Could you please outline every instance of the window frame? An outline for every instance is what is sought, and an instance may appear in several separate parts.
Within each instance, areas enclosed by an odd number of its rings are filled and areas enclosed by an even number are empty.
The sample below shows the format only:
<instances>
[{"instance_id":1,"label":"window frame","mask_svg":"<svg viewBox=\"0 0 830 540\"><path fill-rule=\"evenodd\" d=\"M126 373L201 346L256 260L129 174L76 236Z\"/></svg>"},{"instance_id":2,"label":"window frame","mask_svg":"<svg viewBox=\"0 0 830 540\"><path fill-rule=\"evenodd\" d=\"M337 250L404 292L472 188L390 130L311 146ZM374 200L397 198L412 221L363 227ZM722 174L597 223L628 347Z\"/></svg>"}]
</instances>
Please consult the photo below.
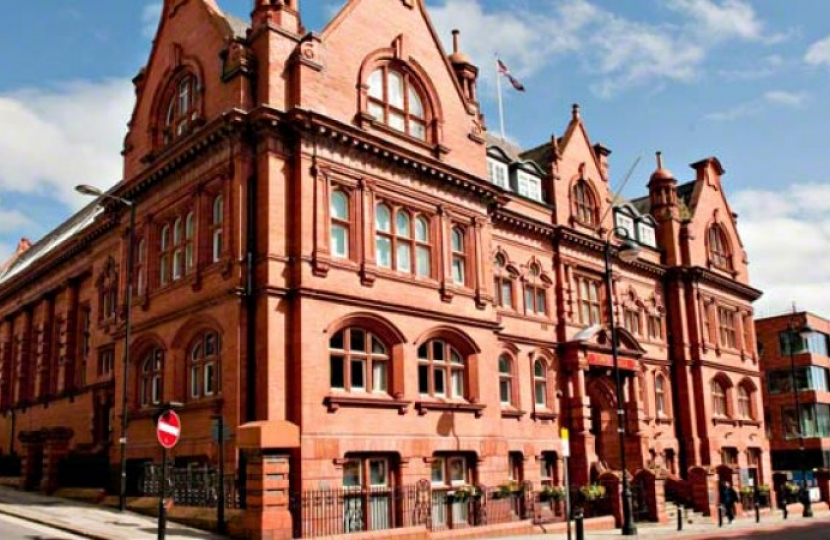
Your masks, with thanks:
<instances>
[{"instance_id":1,"label":"window frame","mask_svg":"<svg viewBox=\"0 0 830 540\"><path fill-rule=\"evenodd\" d=\"M329 239L329 252L333 258L343 259L347 260L351 258L351 234L352 230L351 217L353 212L351 207L352 199L350 193L338 186L332 188L330 196L329 211L330 216L329 225L330 230ZM344 250L341 252L336 250L337 242L336 231L342 231L344 243L343 244ZM340 216L337 211L336 198L343 196L345 216Z\"/></svg>"},{"instance_id":2,"label":"window frame","mask_svg":"<svg viewBox=\"0 0 830 540\"><path fill-rule=\"evenodd\" d=\"M533 364L533 398L535 407L547 410L553 410L549 403L548 390L548 372L547 363L541 358L535 358ZM540 394L543 399L542 403L539 400ZM541 368L541 375L539 372Z\"/></svg>"},{"instance_id":3,"label":"window frame","mask_svg":"<svg viewBox=\"0 0 830 540\"><path fill-rule=\"evenodd\" d=\"M210 229L211 243L211 262L215 263L219 261L224 251L224 215L225 211L224 204L224 194L218 193L213 200L211 210L211 225Z\"/></svg>"},{"instance_id":4,"label":"window frame","mask_svg":"<svg viewBox=\"0 0 830 540\"><path fill-rule=\"evenodd\" d=\"M724 306L717 306L717 318L719 343L722 347L734 350L738 350L738 335L736 325L737 312L732 308Z\"/></svg>"},{"instance_id":5,"label":"window frame","mask_svg":"<svg viewBox=\"0 0 830 540\"><path fill-rule=\"evenodd\" d=\"M510 355L506 353L501 353L498 358L499 396L499 401L502 407L517 407L517 398L515 388L515 363ZM506 400L504 395L505 389L507 393Z\"/></svg>"},{"instance_id":6,"label":"window frame","mask_svg":"<svg viewBox=\"0 0 830 540\"><path fill-rule=\"evenodd\" d=\"M397 64L386 62L374 68L368 75L366 81L366 114L378 123L397 133L402 134L423 143L431 143L429 105L420 80L409 71ZM401 78L403 107L392 104L390 98L390 72L394 73ZM380 73L381 96L373 95L372 80L376 73ZM418 116L413 110L411 100L413 95L419 102L422 114ZM390 120L394 115L403 119L403 129L393 126ZM421 127L423 137L416 134L413 129L413 124ZM383 116L379 117L374 112L381 112Z\"/></svg>"},{"instance_id":7,"label":"window frame","mask_svg":"<svg viewBox=\"0 0 830 540\"><path fill-rule=\"evenodd\" d=\"M199 117L199 109L201 102L201 87L197 76L190 71L186 71L172 80L166 94L165 105L162 110L164 116L161 120L161 131L160 144L165 145L170 144L190 133Z\"/></svg>"},{"instance_id":8,"label":"window frame","mask_svg":"<svg viewBox=\"0 0 830 540\"><path fill-rule=\"evenodd\" d=\"M378 395L389 394L392 389L393 358L390 344L375 332L360 326L353 325L342 328L333 334L329 341L328 351L329 355L329 387L331 391L355 394ZM362 332L363 338L364 350L353 349L353 332ZM353 371L355 363L359 363L362 367L362 386L355 385ZM334 384L334 368L336 361L341 367L342 379L343 383L342 387ZM342 348L335 348L333 344L340 337ZM383 352L375 352L374 345L377 341ZM383 377L378 377L377 368L383 366ZM377 384L380 379L383 383L382 387Z\"/></svg>"},{"instance_id":9,"label":"window frame","mask_svg":"<svg viewBox=\"0 0 830 540\"><path fill-rule=\"evenodd\" d=\"M583 275L577 275L575 278L577 285L577 301L579 318L579 322L587 327L596 324L602 324L604 315L603 316L602 304L603 286L601 280ZM592 297L591 292L595 292L595 298Z\"/></svg>"},{"instance_id":10,"label":"window frame","mask_svg":"<svg viewBox=\"0 0 830 540\"><path fill-rule=\"evenodd\" d=\"M527 279L524 281L524 303L525 315L540 317L548 317L548 304L547 291L548 287L544 282L542 278L542 270L539 264L535 262L530 265Z\"/></svg>"},{"instance_id":11,"label":"window frame","mask_svg":"<svg viewBox=\"0 0 830 540\"><path fill-rule=\"evenodd\" d=\"M151 346L140 356L139 373L138 381L139 383L139 390L138 395L140 408L151 408L156 406L163 401L164 391L164 369L165 359L164 350L158 346Z\"/></svg>"},{"instance_id":12,"label":"window frame","mask_svg":"<svg viewBox=\"0 0 830 540\"><path fill-rule=\"evenodd\" d=\"M507 258L499 252L494 259L494 304L498 307L516 311L515 302L514 285L516 276L507 267Z\"/></svg>"},{"instance_id":13,"label":"window frame","mask_svg":"<svg viewBox=\"0 0 830 540\"><path fill-rule=\"evenodd\" d=\"M193 341L188 349L188 370L187 374L188 386L187 396L189 400L198 400L211 398L221 394L221 361L222 341L218 332L211 330L200 333ZM209 391L208 387L209 373L212 374L213 386ZM214 352L209 352L210 342L213 338L212 348Z\"/></svg>"},{"instance_id":14,"label":"window frame","mask_svg":"<svg viewBox=\"0 0 830 540\"><path fill-rule=\"evenodd\" d=\"M450 240L452 281L456 286L466 287L468 282L468 271L467 238L466 229L459 225L453 225L450 230Z\"/></svg>"},{"instance_id":15,"label":"window frame","mask_svg":"<svg viewBox=\"0 0 830 540\"><path fill-rule=\"evenodd\" d=\"M721 418L729 418L730 416L728 390L727 386L720 378L714 378L710 383L710 394L712 401L712 410L713 416Z\"/></svg>"},{"instance_id":16,"label":"window frame","mask_svg":"<svg viewBox=\"0 0 830 540\"><path fill-rule=\"evenodd\" d=\"M594 192L592 188L586 179L580 178L574 185L572 190L573 204L573 217L576 222L584 226L593 227L597 226L598 214L598 204Z\"/></svg>"},{"instance_id":17,"label":"window frame","mask_svg":"<svg viewBox=\"0 0 830 540\"><path fill-rule=\"evenodd\" d=\"M418 361L418 392L421 397L439 398L453 400L466 400L469 393L469 360L452 344L443 338L432 338L419 345L417 353ZM436 388L436 373L441 373L441 377L443 390L439 392ZM439 359L435 358L436 347L440 344L443 358ZM460 372L460 392L457 386L458 380L454 377ZM426 382L423 377L425 369L427 373ZM453 362L453 357L457 357L460 362ZM422 391L425 383L427 392ZM426 351L425 356L421 351Z\"/></svg>"},{"instance_id":18,"label":"window frame","mask_svg":"<svg viewBox=\"0 0 830 540\"><path fill-rule=\"evenodd\" d=\"M731 247L728 239L723 228L716 223L710 226L707 234L708 254L711 265L717 269L729 272L732 272L734 267L732 258Z\"/></svg>"}]
</instances>

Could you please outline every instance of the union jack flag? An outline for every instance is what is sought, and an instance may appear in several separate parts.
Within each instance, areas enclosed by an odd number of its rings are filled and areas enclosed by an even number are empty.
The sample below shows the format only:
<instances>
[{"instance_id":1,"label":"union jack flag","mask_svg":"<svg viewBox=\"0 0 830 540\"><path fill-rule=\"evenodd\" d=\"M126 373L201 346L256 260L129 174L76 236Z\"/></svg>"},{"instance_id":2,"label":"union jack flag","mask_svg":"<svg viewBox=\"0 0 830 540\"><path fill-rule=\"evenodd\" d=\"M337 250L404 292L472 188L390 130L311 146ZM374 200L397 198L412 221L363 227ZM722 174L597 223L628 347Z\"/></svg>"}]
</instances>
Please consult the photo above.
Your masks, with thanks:
<instances>
[{"instance_id":1,"label":"union jack flag","mask_svg":"<svg viewBox=\"0 0 830 540\"><path fill-rule=\"evenodd\" d=\"M497 67L499 74L504 75L510 82L514 89L518 91L524 92L525 88L523 84L517 79L512 75L508 67L499 59L497 59Z\"/></svg>"}]
</instances>

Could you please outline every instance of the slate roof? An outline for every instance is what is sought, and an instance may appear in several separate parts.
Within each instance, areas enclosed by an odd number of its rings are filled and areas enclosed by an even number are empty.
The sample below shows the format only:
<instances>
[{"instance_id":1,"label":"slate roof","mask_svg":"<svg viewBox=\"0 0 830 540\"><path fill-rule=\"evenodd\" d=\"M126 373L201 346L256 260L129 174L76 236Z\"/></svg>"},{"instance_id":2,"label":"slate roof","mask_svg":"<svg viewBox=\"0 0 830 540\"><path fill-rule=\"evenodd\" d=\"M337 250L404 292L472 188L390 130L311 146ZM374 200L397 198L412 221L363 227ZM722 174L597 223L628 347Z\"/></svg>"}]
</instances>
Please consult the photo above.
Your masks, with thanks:
<instances>
[{"instance_id":1,"label":"slate roof","mask_svg":"<svg viewBox=\"0 0 830 540\"><path fill-rule=\"evenodd\" d=\"M56 250L75 234L92 223L102 210L98 201L94 201L73 215L63 223L51 231L25 251L14 255L0 267L0 286L29 267L37 261Z\"/></svg>"},{"instance_id":2,"label":"slate roof","mask_svg":"<svg viewBox=\"0 0 830 540\"><path fill-rule=\"evenodd\" d=\"M678 199L678 203L682 209L684 208L687 210L691 208L691 200L695 185L695 181L691 181L678 185L677 189ZM650 214L650 196L645 196L631 200L630 203L642 214Z\"/></svg>"},{"instance_id":3,"label":"slate roof","mask_svg":"<svg viewBox=\"0 0 830 540\"><path fill-rule=\"evenodd\" d=\"M250 27L247 22L237 17L228 14L224 14L225 17L234 34L234 37L241 38L245 38Z\"/></svg>"}]
</instances>

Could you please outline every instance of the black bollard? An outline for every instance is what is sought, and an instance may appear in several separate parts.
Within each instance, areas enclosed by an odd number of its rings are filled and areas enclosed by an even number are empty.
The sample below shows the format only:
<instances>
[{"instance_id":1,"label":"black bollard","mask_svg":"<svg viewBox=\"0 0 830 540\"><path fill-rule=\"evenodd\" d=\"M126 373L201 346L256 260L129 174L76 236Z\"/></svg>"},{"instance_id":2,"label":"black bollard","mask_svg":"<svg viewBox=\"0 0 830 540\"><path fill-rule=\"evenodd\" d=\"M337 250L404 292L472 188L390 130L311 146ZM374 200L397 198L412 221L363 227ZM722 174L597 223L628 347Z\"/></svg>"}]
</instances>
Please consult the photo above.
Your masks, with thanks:
<instances>
[{"instance_id":1,"label":"black bollard","mask_svg":"<svg viewBox=\"0 0 830 540\"><path fill-rule=\"evenodd\" d=\"M575 512L574 522L575 520L575 528L576 540L585 540L584 526L583 519L583 513L581 509L580 509Z\"/></svg>"},{"instance_id":2,"label":"black bollard","mask_svg":"<svg viewBox=\"0 0 830 540\"><path fill-rule=\"evenodd\" d=\"M756 523L760 523L760 506L757 500L755 502L755 515Z\"/></svg>"},{"instance_id":3,"label":"black bollard","mask_svg":"<svg viewBox=\"0 0 830 540\"><path fill-rule=\"evenodd\" d=\"M718 527L722 527L723 525L723 507L722 505L718 505Z\"/></svg>"},{"instance_id":4,"label":"black bollard","mask_svg":"<svg viewBox=\"0 0 830 540\"><path fill-rule=\"evenodd\" d=\"M683 517L682 515L683 507L679 505L677 505L677 530L680 531L683 529Z\"/></svg>"},{"instance_id":5,"label":"black bollard","mask_svg":"<svg viewBox=\"0 0 830 540\"><path fill-rule=\"evenodd\" d=\"M786 520L787 520L788 516L788 508L786 502L783 505L782 509L783 513L783 519Z\"/></svg>"}]
</instances>

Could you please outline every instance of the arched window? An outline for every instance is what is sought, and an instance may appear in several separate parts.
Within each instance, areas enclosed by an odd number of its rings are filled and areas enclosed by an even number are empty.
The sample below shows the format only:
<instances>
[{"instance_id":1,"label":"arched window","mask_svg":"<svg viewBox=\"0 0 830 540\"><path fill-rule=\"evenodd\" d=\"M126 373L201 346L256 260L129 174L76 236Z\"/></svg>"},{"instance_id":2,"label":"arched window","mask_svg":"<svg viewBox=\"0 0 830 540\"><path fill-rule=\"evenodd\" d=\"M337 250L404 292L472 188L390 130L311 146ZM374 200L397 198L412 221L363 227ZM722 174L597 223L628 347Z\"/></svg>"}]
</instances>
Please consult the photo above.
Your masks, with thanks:
<instances>
[{"instance_id":1,"label":"arched window","mask_svg":"<svg viewBox=\"0 0 830 540\"><path fill-rule=\"evenodd\" d=\"M195 217L193 211L187 213L185 220L185 271L186 273L193 269L195 261L194 252L195 254L194 247L195 223Z\"/></svg>"},{"instance_id":2,"label":"arched window","mask_svg":"<svg viewBox=\"0 0 830 540\"><path fill-rule=\"evenodd\" d=\"M526 283L524 292L525 310L525 314L545 316L547 312L546 289L543 285L541 278L541 267L535 262L531 264L528 279Z\"/></svg>"},{"instance_id":3,"label":"arched window","mask_svg":"<svg viewBox=\"0 0 830 540\"><path fill-rule=\"evenodd\" d=\"M664 375L658 374L655 378L655 403L656 413L658 417L667 416L666 399L666 385Z\"/></svg>"},{"instance_id":4,"label":"arched window","mask_svg":"<svg viewBox=\"0 0 830 540\"><path fill-rule=\"evenodd\" d=\"M545 365L543 361L537 359L534 363L534 398L536 406L542 408L548 408L547 397L547 378Z\"/></svg>"},{"instance_id":5,"label":"arched window","mask_svg":"<svg viewBox=\"0 0 830 540\"><path fill-rule=\"evenodd\" d=\"M165 145L189 132L198 116L197 107L198 95L197 78L189 73L179 78L169 96L165 113L163 133L163 141Z\"/></svg>"},{"instance_id":6,"label":"arched window","mask_svg":"<svg viewBox=\"0 0 830 540\"><path fill-rule=\"evenodd\" d=\"M366 392L385 393L389 390L390 357L387 345L376 335L361 328L353 327L341 330L333 335L330 340L330 388L354 392Z\"/></svg>"},{"instance_id":7,"label":"arched window","mask_svg":"<svg viewBox=\"0 0 830 540\"><path fill-rule=\"evenodd\" d=\"M331 195L331 206L330 210L331 218L331 252L332 256L340 258L349 258L349 252L350 225L349 216L349 198L345 193L339 190L334 190Z\"/></svg>"},{"instance_id":8,"label":"arched window","mask_svg":"<svg viewBox=\"0 0 830 540\"><path fill-rule=\"evenodd\" d=\"M418 350L419 368L418 375L419 393L423 395L457 398L465 398L465 363L463 358L457 350L445 341L434 339L421 345Z\"/></svg>"},{"instance_id":9,"label":"arched window","mask_svg":"<svg viewBox=\"0 0 830 540\"><path fill-rule=\"evenodd\" d=\"M182 222L181 218L176 218L173 225L173 255L172 278L175 281L182 277L182 258L183 254L182 245L183 239Z\"/></svg>"},{"instance_id":10,"label":"arched window","mask_svg":"<svg viewBox=\"0 0 830 540\"><path fill-rule=\"evenodd\" d=\"M451 232L452 268L452 274L454 283L461 285L466 284L466 257L464 231L459 227L454 227Z\"/></svg>"},{"instance_id":11,"label":"arched window","mask_svg":"<svg viewBox=\"0 0 830 540\"><path fill-rule=\"evenodd\" d=\"M431 249L429 221L423 216L418 216L415 220L416 265L416 272L419 277L431 277L432 273L431 260Z\"/></svg>"},{"instance_id":12,"label":"arched window","mask_svg":"<svg viewBox=\"0 0 830 540\"><path fill-rule=\"evenodd\" d=\"M396 130L404 133L423 141L427 139L425 108L420 93L412 76L396 69L392 66L386 65L375 70L368 78L368 113L380 122Z\"/></svg>"},{"instance_id":13,"label":"arched window","mask_svg":"<svg viewBox=\"0 0 830 540\"><path fill-rule=\"evenodd\" d=\"M503 307L511 309L515 309L513 297L513 277L506 267L507 262L503 254L500 253L496 255L494 262L494 298L497 306Z\"/></svg>"},{"instance_id":14,"label":"arched window","mask_svg":"<svg viewBox=\"0 0 830 540\"><path fill-rule=\"evenodd\" d=\"M162 400L163 386L162 387L163 375L164 351L158 347L151 347L142 357L140 366L141 370L140 383L140 406L145 407L159 404Z\"/></svg>"},{"instance_id":15,"label":"arched window","mask_svg":"<svg viewBox=\"0 0 830 540\"><path fill-rule=\"evenodd\" d=\"M223 250L223 234L224 212L224 201L222 195L217 195L213 202L211 230L212 228L212 261L215 262L219 261Z\"/></svg>"},{"instance_id":16,"label":"arched window","mask_svg":"<svg viewBox=\"0 0 830 540\"><path fill-rule=\"evenodd\" d=\"M711 264L717 268L728 271L732 270L732 259L727 238L722 228L718 225L712 225L709 230L708 235L708 241L709 255Z\"/></svg>"},{"instance_id":17,"label":"arched window","mask_svg":"<svg viewBox=\"0 0 830 540\"><path fill-rule=\"evenodd\" d=\"M221 347L218 335L214 332L206 332L193 343L190 350L190 397L194 399L212 396L218 393L220 377L220 361Z\"/></svg>"},{"instance_id":18,"label":"arched window","mask_svg":"<svg viewBox=\"0 0 830 540\"><path fill-rule=\"evenodd\" d=\"M584 225L591 226L595 226L597 222L597 204L594 198L593 193L587 181L580 179L573 188L574 214L576 221Z\"/></svg>"},{"instance_id":19,"label":"arched window","mask_svg":"<svg viewBox=\"0 0 830 540\"><path fill-rule=\"evenodd\" d=\"M728 415L727 398L726 389L723 383L720 380L716 379L711 382L711 392L713 408L713 414L716 416L726 417Z\"/></svg>"},{"instance_id":20,"label":"arched window","mask_svg":"<svg viewBox=\"0 0 830 540\"><path fill-rule=\"evenodd\" d=\"M170 229L169 225L165 225L161 228L160 235L160 243L159 272L159 279L162 286L167 284L170 280Z\"/></svg>"},{"instance_id":21,"label":"arched window","mask_svg":"<svg viewBox=\"0 0 830 540\"><path fill-rule=\"evenodd\" d=\"M513 383L512 362L509 356L503 354L498 358L499 378L499 383L500 401L502 405L514 405L513 390Z\"/></svg>"},{"instance_id":22,"label":"arched window","mask_svg":"<svg viewBox=\"0 0 830 540\"><path fill-rule=\"evenodd\" d=\"M738 387L737 399L738 403L738 413L740 418L747 419L753 419L753 414L751 400L751 392L744 384Z\"/></svg>"}]
</instances>

